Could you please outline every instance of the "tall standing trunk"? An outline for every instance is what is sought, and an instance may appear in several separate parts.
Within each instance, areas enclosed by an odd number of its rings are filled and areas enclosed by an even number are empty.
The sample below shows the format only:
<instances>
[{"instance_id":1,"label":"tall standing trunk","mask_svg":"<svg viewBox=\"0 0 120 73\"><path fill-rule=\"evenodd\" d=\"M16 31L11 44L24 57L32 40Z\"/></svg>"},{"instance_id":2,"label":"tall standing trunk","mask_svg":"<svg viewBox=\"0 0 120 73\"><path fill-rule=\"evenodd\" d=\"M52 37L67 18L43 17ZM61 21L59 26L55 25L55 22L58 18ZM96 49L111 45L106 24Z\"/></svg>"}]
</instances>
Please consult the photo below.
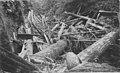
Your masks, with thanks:
<instances>
[{"instance_id":1,"label":"tall standing trunk","mask_svg":"<svg viewBox=\"0 0 120 73\"><path fill-rule=\"evenodd\" d=\"M119 31L120 31L120 0L119 1L119 11L118 15L119 25ZM119 36L120 36L120 32L119 32Z\"/></svg>"},{"instance_id":2,"label":"tall standing trunk","mask_svg":"<svg viewBox=\"0 0 120 73\"><path fill-rule=\"evenodd\" d=\"M11 21L7 20L8 19L5 15L2 4L2 2L0 2L0 43L1 41L0 46L1 46L10 51L14 52L14 48L12 43L11 40L12 42L11 37L12 39L10 32L11 32L11 28L7 28L10 26L10 23L13 23L12 19ZM8 25L9 22L9 26ZM7 41L6 42L6 40L7 40Z\"/></svg>"}]
</instances>

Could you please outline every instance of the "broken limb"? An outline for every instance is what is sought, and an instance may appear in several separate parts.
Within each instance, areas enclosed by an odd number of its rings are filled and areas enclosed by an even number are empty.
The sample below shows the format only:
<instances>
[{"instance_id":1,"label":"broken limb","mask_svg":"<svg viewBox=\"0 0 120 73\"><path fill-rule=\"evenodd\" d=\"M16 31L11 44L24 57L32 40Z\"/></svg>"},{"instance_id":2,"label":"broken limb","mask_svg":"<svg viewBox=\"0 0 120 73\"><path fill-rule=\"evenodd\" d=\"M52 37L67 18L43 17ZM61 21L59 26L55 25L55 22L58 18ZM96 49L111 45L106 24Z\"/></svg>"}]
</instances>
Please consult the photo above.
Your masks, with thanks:
<instances>
[{"instance_id":1,"label":"broken limb","mask_svg":"<svg viewBox=\"0 0 120 73\"><path fill-rule=\"evenodd\" d=\"M57 24L53 27L51 31L53 31L58 27L61 25L59 23Z\"/></svg>"},{"instance_id":2,"label":"broken limb","mask_svg":"<svg viewBox=\"0 0 120 73\"><path fill-rule=\"evenodd\" d=\"M60 30L58 33L58 38L59 40L62 34L66 24L64 23L63 22Z\"/></svg>"},{"instance_id":3,"label":"broken limb","mask_svg":"<svg viewBox=\"0 0 120 73\"><path fill-rule=\"evenodd\" d=\"M92 26L100 29L101 30L105 30L105 28L93 23L86 23Z\"/></svg>"},{"instance_id":4,"label":"broken limb","mask_svg":"<svg viewBox=\"0 0 120 73\"><path fill-rule=\"evenodd\" d=\"M18 55L23 58L27 55L27 56L32 55L33 55L33 49L32 40L31 39L27 40L23 46L21 53Z\"/></svg>"},{"instance_id":5,"label":"broken limb","mask_svg":"<svg viewBox=\"0 0 120 73\"><path fill-rule=\"evenodd\" d=\"M64 12L69 15L70 15L81 18L88 20L88 19L92 19L93 21L97 21L96 20L85 16L81 16L73 13L68 12Z\"/></svg>"}]
</instances>

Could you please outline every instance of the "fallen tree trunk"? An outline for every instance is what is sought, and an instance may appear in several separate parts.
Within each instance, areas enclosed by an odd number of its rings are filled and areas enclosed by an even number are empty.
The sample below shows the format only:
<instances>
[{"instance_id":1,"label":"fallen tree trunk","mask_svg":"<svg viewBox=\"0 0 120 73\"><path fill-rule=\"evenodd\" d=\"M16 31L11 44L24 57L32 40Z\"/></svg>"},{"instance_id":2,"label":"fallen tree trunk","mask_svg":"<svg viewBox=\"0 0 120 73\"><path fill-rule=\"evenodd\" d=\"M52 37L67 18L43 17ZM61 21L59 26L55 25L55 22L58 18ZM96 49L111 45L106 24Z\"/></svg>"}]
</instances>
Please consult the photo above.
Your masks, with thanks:
<instances>
[{"instance_id":1,"label":"fallen tree trunk","mask_svg":"<svg viewBox=\"0 0 120 73\"><path fill-rule=\"evenodd\" d=\"M118 69L113 66L108 65L110 64L104 63L101 64L97 63L93 63L87 62L83 64L80 64L77 66L71 69L70 72L113 72L120 71Z\"/></svg>"},{"instance_id":2,"label":"fallen tree trunk","mask_svg":"<svg viewBox=\"0 0 120 73\"><path fill-rule=\"evenodd\" d=\"M77 55L83 63L83 61L89 61L94 59L95 58L99 57L107 48L109 46L113 43L115 42L118 37L119 34L117 33L120 31L114 31L107 34L107 35L100 39L96 42L81 52Z\"/></svg>"},{"instance_id":3,"label":"fallen tree trunk","mask_svg":"<svg viewBox=\"0 0 120 73\"><path fill-rule=\"evenodd\" d=\"M23 73L26 72L28 73L31 72L38 69L37 68L35 65L34 65L28 62L27 62L18 56L10 52L5 49L0 47L0 60L1 64L0 64L2 69L5 70L12 72L11 71L13 72L14 70L14 72L19 69L21 73L22 70ZM12 69L11 70L11 68L12 68Z\"/></svg>"},{"instance_id":4,"label":"fallen tree trunk","mask_svg":"<svg viewBox=\"0 0 120 73\"><path fill-rule=\"evenodd\" d=\"M41 59L41 57L44 58L49 57L53 59L57 58L60 54L62 54L67 46L68 46L67 41L63 40L61 40L56 43L50 46L44 50L37 53L32 56L29 57L32 59Z\"/></svg>"},{"instance_id":5,"label":"fallen tree trunk","mask_svg":"<svg viewBox=\"0 0 120 73\"><path fill-rule=\"evenodd\" d=\"M80 58L79 59L83 62L93 61L94 59L99 57L108 47L109 46L113 43L114 43L118 36L118 31L115 31L111 32L102 38L100 39L96 42L81 52L76 56ZM77 59L73 59L77 61L69 61L67 62L68 66L69 64L71 65L67 67L69 68L70 67L72 69L71 67L75 67L75 64L77 67L78 63L77 64L75 63L79 60ZM73 58L69 57L70 58L72 59Z\"/></svg>"}]
</instances>

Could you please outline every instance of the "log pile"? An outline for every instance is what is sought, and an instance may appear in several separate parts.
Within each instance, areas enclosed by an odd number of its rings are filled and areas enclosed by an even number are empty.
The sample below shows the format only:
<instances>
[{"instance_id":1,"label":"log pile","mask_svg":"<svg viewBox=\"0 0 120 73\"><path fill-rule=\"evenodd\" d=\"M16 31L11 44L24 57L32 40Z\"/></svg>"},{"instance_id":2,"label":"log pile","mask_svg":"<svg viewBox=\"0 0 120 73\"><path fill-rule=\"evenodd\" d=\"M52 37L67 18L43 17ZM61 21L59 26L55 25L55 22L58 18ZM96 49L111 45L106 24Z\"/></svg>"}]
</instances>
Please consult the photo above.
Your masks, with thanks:
<instances>
[{"instance_id":1,"label":"log pile","mask_svg":"<svg viewBox=\"0 0 120 73\"><path fill-rule=\"evenodd\" d=\"M109 53L110 49L115 49L112 47L115 47L118 51L119 52L118 48L120 48L119 45L119 30L117 24L111 24L113 25L109 24L113 22L111 18L116 18L118 12L113 11L99 10L91 17L91 14L86 14L88 13L82 14L81 10L85 11L81 7L85 5L79 5L79 10L74 12L69 12L69 10L64 12L64 9L59 11L60 13L58 14L56 13L60 6L56 7L55 8L56 5L52 7L47 7L55 4L53 3L51 5L47 5L48 2L58 2L53 0L52 1L46 0L37 0L33 1L25 0L27 3L27 1L33 5L33 10L31 7L25 15L21 10L23 17L23 24L18 27L13 35L13 39L11 41L11 36L9 32L11 32L5 28L7 25L5 18L3 17L5 16L1 16L2 21L1 24L4 24L4 27L7 32L7 35L10 43L10 49L15 50L13 51L6 50L4 46L0 48L0 68L4 71L14 73L55 73L76 72L90 72L88 71L97 72L101 72L99 71L105 72L112 71L110 72L119 71L119 66L116 66L110 63L109 63L107 59L103 59L105 60L105 62L101 62L103 57L104 58L106 57L102 55L106 53L106 52ZM110 58L115 56L114 61L115 62L119 63L120 59L117 58L117 61L115 58L120 56L119 54L112 53L109 57ZM60 3L64 3L63 7L72 2L75 2L72 0L68 1L67 0L59 2ZM19 42L23 43L22 44L16 48L13 42L14 41L16 41L15 45L16 44L20 44ZM35 5L39 4L44 7L42 8L39 7L35 9ZM19 4L24 4L24 2L19 0L17 1L21 3ZM15 52L16 49L22 50L19 52ZM15 1L10 1L13 5ZM47 14L46 9L48 9L48 13ZM0 37L2 35L1 31L0 33ZM40 12L44 10L44 13ZM53 14L50 17L49 14ZM61 20L62 15L64 15L62 19ZM40 4L40 2L43 3L44 4ZM9 9L6 10L10 11ZM95 2L97 1L92 1ZM109 22L104 22L107 21ZM102 58L100 57L103 56Z\"/></svg>"}]
</instances>

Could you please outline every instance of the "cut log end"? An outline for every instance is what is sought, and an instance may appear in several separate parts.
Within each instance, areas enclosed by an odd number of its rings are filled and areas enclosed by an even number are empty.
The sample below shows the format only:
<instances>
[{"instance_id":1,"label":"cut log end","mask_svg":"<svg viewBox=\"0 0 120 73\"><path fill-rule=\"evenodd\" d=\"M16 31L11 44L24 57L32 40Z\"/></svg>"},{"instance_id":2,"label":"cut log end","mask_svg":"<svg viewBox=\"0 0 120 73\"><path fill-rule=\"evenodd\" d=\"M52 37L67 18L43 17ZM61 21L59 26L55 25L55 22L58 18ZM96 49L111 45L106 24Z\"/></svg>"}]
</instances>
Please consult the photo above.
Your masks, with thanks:
<instances>
[{"instance_id":1,"label":"cut log end","mask_svg":"<svg viewBox=\"0 0 120 73\"><path fill-rule=\"evenodd\" d=\"M81 62L79 58L76 56L78 55L76 55L72 52L70 52L66 54L66 61L68 70L69 70L74 67L80 64Z\"/></svg>"}]
</instances>

